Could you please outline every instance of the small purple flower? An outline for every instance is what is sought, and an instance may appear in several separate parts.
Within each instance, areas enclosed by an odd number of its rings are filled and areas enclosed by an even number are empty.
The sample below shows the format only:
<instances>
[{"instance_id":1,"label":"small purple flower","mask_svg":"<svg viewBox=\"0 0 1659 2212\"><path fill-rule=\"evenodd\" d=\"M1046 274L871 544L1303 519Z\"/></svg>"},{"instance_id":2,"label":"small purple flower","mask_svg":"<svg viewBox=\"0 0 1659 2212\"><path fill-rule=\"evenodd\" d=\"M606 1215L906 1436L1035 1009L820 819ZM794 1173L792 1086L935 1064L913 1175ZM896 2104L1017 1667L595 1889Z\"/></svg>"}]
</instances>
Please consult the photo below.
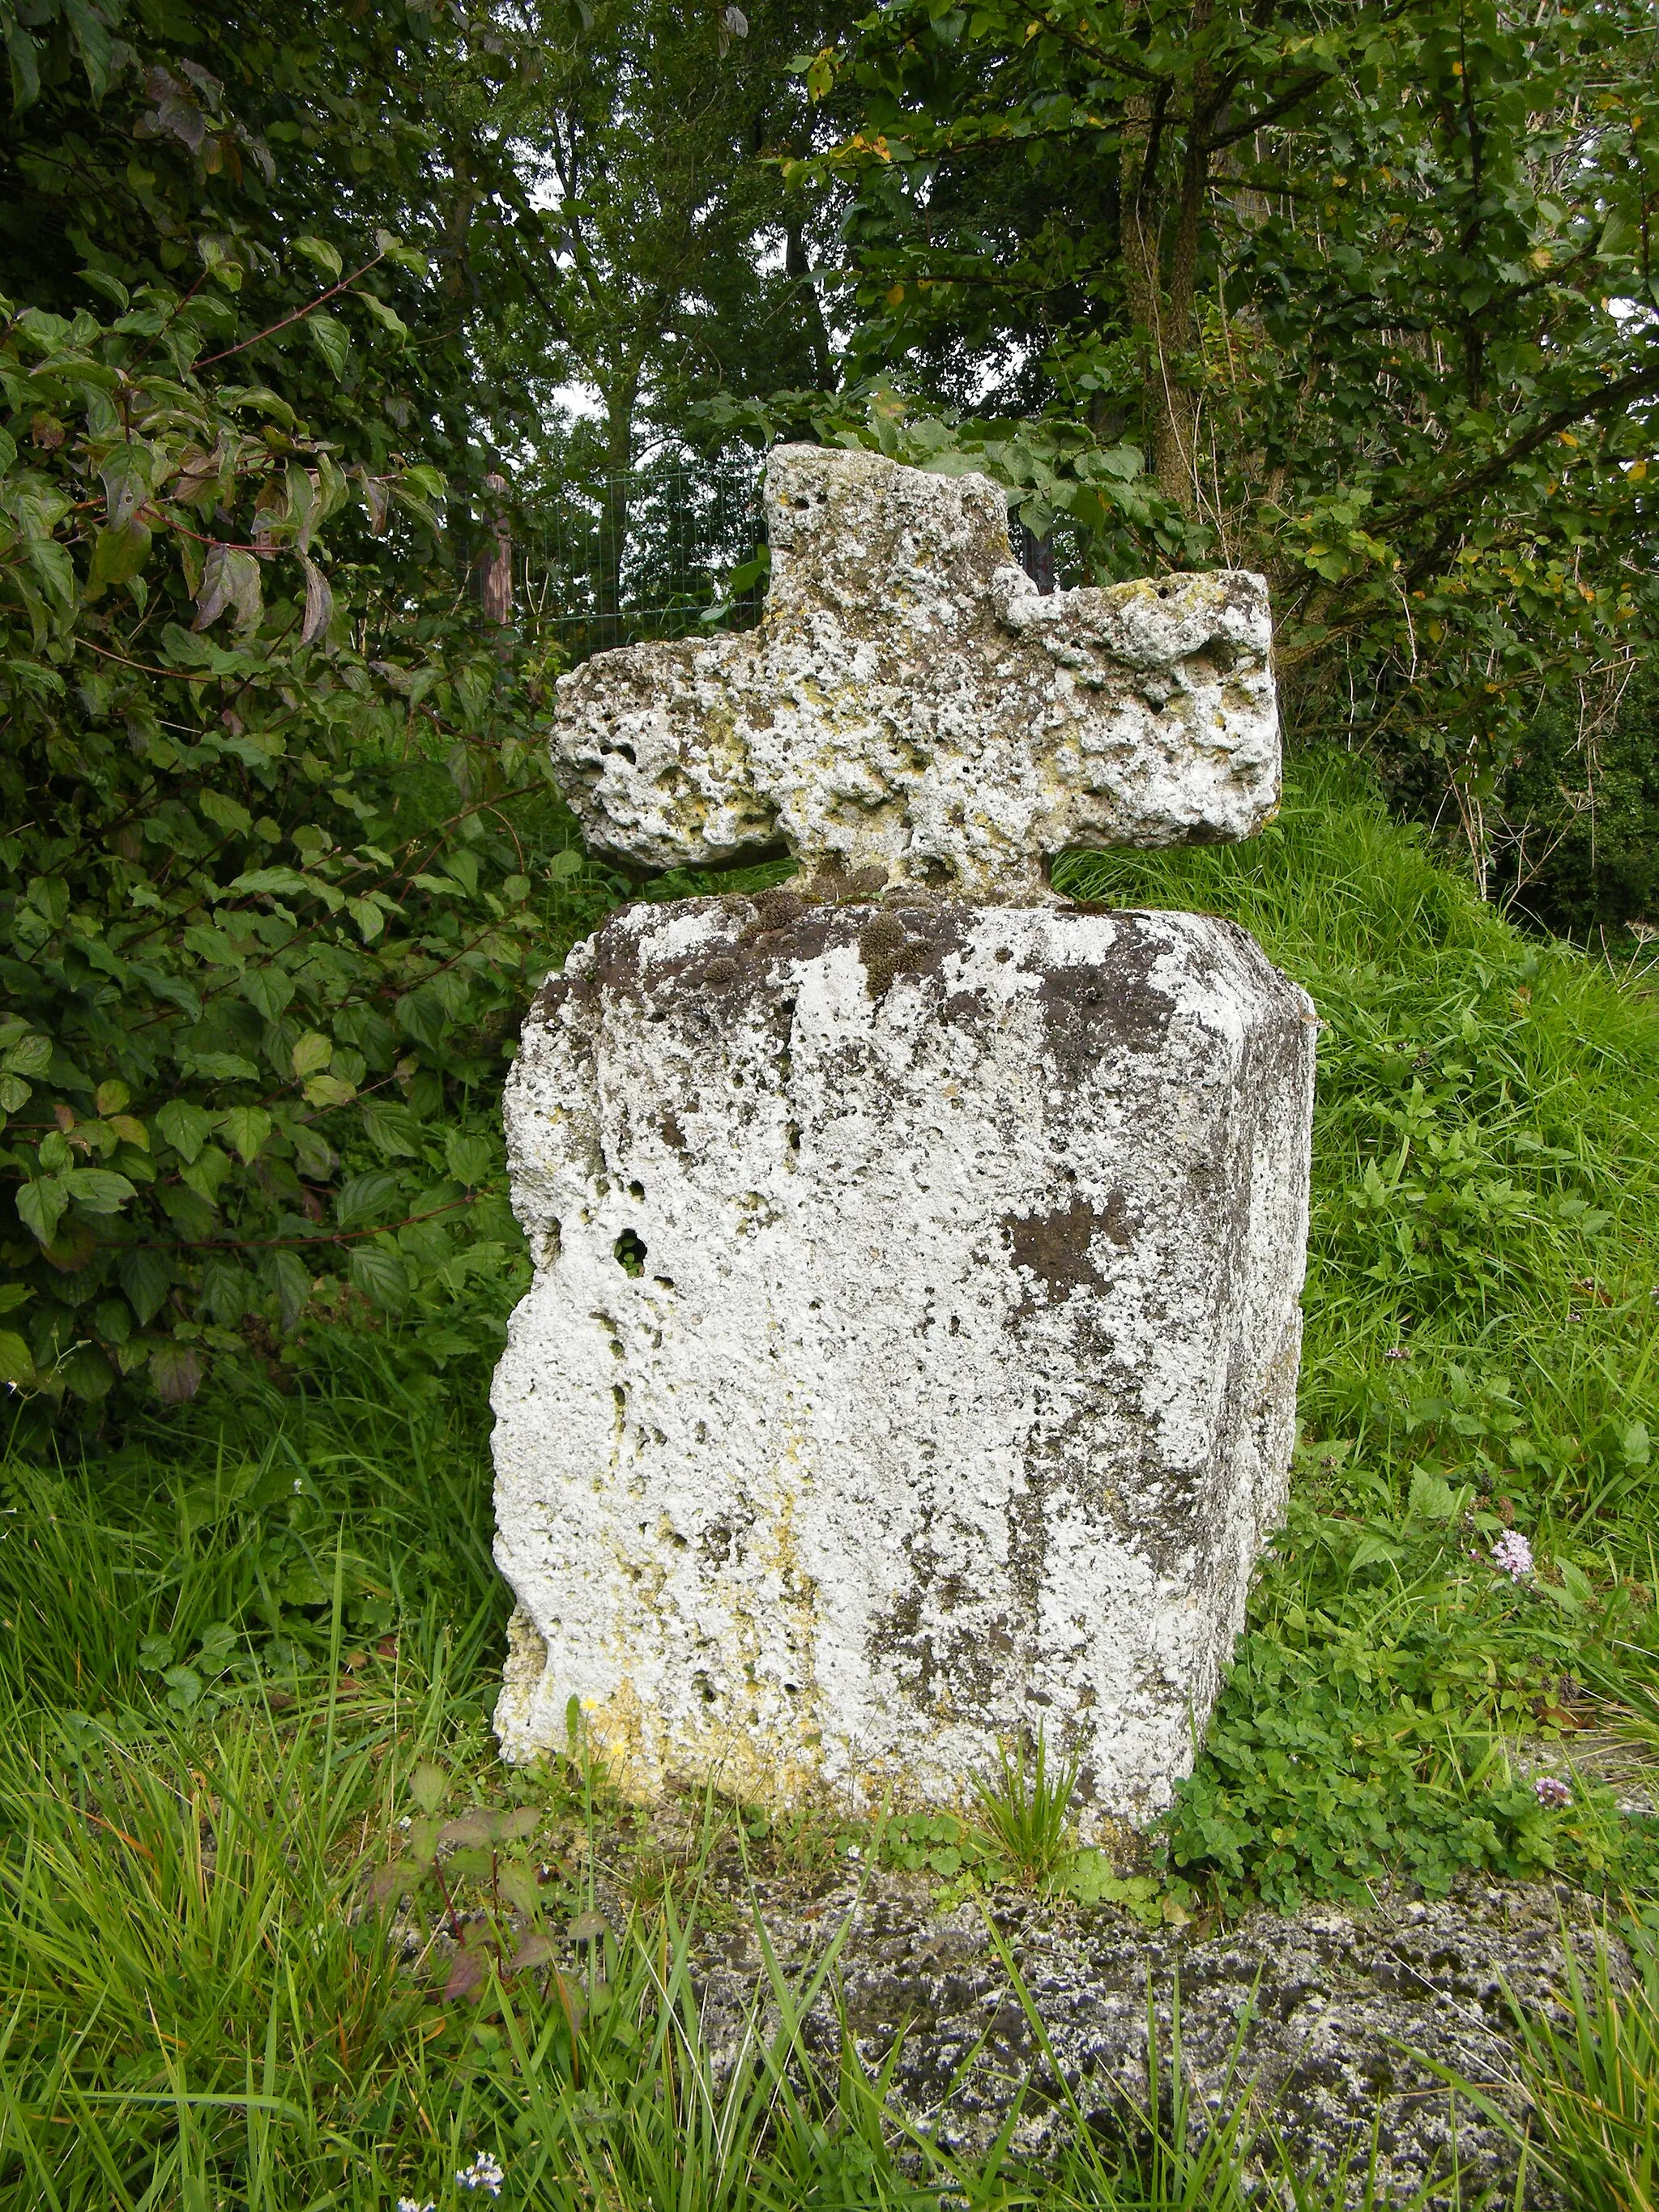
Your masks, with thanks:
<instances>
[{"instance_id":1,"label":"small purple flower","mask_svg":"<svg viewBox=\"0 0 1659 2212\"><path fill-rule=\"evenodd\" d=\"M1556 1776L1544 1775L1537 1778L1534 1783L1534 1794L1540 1805L1551 1808L1565 1807L1572 1802L1572 1794L1569 1784Z\"/></svg>"},{"instance_id":2,"label":"small purple flower","mask_svg":"<svg viewBox=\"0 0 1659 2212\"><path fill-rule=\"evenodd\" d=\"M1492 1549L1491 1560L1494 1568L1517 1583L1531 1576L1534 1571L1534 1559L1530 1544L1527 1537L1518 1530L1510 1529L1498 1538Z\"/></svg>"},{"instance_id":3,"label":"small purple flower","mask_svg":"<svg viewBox=\"0 0 1659 2212\"><path fill-rule=\"evenodd\" d=\"M487 2151L480 2151L468 2167L457 2171L456 2179L460 2186L475 2191L482 2189L492 2197L499 2197L504 2179L504 2169L493 2154Z\"/></svg>"}]
</instances>

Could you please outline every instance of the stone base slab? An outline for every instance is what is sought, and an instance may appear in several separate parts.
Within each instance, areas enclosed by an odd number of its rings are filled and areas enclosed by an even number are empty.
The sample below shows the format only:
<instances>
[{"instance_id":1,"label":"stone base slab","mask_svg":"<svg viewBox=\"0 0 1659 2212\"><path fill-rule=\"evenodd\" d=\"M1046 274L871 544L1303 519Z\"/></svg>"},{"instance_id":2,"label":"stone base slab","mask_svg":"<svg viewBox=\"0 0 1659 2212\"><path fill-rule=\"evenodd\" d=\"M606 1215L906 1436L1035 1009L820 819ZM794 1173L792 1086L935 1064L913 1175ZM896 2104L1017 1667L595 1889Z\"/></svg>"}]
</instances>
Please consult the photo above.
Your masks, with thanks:
<instances>
[{"instance_id":1,"label":"stone base slab","mask_svg":"<svg viewBox=\"0 0 1659 2212\"><path fill-rule=\"evenodd\" d=\"M1232 924L1187 914L824 902L783 891L627 909L572 955L532 1007L506 1100L514 1202L537 1263L495 1382L499 1562L520 1602L495 1728L509 1759L565 1747L569 1700L625 1787L648 1796L669 1777L705 1779L754 1801L959 1805L994 1762L996 1738L1035 1737L1079 1759L1082 1830L1157 1814L1189 1765L1242 1618L1250 1569L1283 1504L1294 1419L1316 1028L1311 1002Z\"/></svg>"}]
</instances>

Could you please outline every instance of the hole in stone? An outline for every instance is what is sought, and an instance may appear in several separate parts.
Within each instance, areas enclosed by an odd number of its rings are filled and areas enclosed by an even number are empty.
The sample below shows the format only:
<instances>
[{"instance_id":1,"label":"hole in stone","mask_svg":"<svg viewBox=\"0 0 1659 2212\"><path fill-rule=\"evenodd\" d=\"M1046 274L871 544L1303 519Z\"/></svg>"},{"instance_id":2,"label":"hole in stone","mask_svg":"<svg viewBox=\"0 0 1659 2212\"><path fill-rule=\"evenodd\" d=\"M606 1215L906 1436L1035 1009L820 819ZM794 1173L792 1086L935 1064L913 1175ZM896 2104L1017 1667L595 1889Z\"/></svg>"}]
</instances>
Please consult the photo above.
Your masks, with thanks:
<instances>
[{"instance_id":1,"label":"hole in stone","mask_svg":"<svg viewBox=\"0 0 1659 2212\"><path fill-rule=\"evenodd\" d=\"M642 1202L645 1197L645 1191L643 1184L636 1180L629 1182L628 1188L629 1195L637 1201Z\"/></svg>"},{"instance_id":2,"label":"hole in stone","mask_svg":"<svg viewBox=\"0 0 1659 2212\"><path fill-rule=\"evenodd\" d=\"M994 956L995 962L1000 964L1006 963L1012 957L1012 951L1008 947L999 948Z\"/></svg>"},{"instance_id":3,"label":"hole in stone","mask_svg":"<svg viewBox=\"0 0 1659 2212\"><path fill-rule=\"evenodd\" d=\"M936 854L924 857L910 872L913 881L935 886L949 884L954 879L955 871L950 862Z\"/></svg>"},{"instance_id":4,"label":"hole in stone","mask_svg":"<svg viewBox=\"0 0 1659 2212\"><path fill-rule=\"evenodd\" d=\"M705 1705L713 1705L717 1700L717 1692L711 1679L707 1674L700 1671L693 1676L694 1686Z\"/></svg>"},{"instance_id":5,"label":"hole in stone","mask_svg":"<svg viewBox=\"0 0 1659 2212\"><path fill-rule=\"evenodd\" d=\"M602 746L602 750L623 757L630 767L636 765L636 757L634 747L625 741L617 741Z\"/></svg>"},{"instance_id":6,"label":"hole in stone","mask_svg":"<svg viewBox=\"0 0 1659 2212\"><path fill-rule=\"evenodd\" d=\"M627 1404L627 1392L624 1387L618 1385L613 1387L613 1403L618 1416L625 1415Z\"/></svg>"},{"instance_id":7,"label":"hole in stone","mask_svg":"<svg viewBox=\"0 0 1659 2212\"><path fill-rule=\"evenodd\" d=\"M657 1286L671 1291L674 1290L675 1285L673 1279L660 1274L652 1279Z\"/></svg>"},{"instance_id":8,"label":"hole in stone","mask_svg":"<svg viewBox=\"0 0 1659 2212\"><path fill-rule=\"evenodd\" d=\"M629 1229L623 1231L615 1241L613 1247L614 1255L624 1271L632 1277L638 1279L643 1273L647 1248L635 1232Z\"/></svg>"},{"instance_id":9,"label":"hole in stone","mask_svg":"<svg viewBox=\"0 0 1659 2212\"><path fill-rule=\"evenodd\" d=\"M793 1682L785 1681L781 1686L787 1694L795 1696L799 1694L800 1685Z\"/></svg>"},{"instance_id":10,"label":"hole in stone","mask_svg":"<svg viewBox=\"0 0 1659 2212\"><path fill-rule=\"evenodd\" d=\"M793 1153L798 1153L800 1148L801 1135L799 1125L791 1121L787 1126L787 1143L788 1150Z\"/></svg>"}]
</instances>

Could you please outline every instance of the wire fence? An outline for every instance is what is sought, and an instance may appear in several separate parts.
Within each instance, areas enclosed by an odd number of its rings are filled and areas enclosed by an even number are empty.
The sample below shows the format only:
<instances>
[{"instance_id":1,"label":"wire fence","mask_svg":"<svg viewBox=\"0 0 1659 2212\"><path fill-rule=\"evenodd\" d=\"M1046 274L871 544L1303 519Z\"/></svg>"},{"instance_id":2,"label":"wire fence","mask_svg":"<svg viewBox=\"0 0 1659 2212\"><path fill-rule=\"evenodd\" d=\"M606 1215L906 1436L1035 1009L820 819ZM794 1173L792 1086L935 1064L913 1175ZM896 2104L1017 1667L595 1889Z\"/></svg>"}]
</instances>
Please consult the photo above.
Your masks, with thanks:
<instances>
[{"instance_id":1,"label":"wire fence","mask_svg":"<svg viewBox=\"0 0 1659 2212\"><path fill-rule=\"evenodd\" d=\"M702 629L750 628L760 617L767 580L762 455L744 452L708 461L668 460L628 473L577 476L515 501L503 478L489 480L502 499L499 513L476 516L470 562L473 589L489 619L512 623L526 636L556 642L572 664L600 649L642 640L680 637ZM1017 521L1012 529L1015 553L1042 591L1075 580L1069 544L1038 539Z\"/></svg>"}]
</instances>

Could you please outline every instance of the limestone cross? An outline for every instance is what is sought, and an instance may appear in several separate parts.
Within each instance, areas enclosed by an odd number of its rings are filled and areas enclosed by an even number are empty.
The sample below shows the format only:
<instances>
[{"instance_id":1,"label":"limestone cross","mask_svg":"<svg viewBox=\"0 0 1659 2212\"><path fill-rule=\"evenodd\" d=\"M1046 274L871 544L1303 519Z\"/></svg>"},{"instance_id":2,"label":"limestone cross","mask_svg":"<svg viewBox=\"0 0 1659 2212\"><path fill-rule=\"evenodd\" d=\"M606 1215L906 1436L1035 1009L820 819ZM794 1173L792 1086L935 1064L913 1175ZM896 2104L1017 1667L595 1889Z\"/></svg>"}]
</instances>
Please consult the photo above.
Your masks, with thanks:
<instances>
[{"instance_id":1,"label":"limestone cross","mask_svg":"<svg viewBox=\"0 0 1659 2212\"><path fill-rule=\"evenodd\" d=\"M752 633L632 646L600 654L561 681L553 748L562 785L592 845L651 867L708 863L783 846L816 869L998 902L1042 896L1047 860L1067 848L1238 840L1261 827L1279 799L1279 755L1266 583L1246 572L1185 575L1041 595L1011 556L1003 493L986 477L931 476L864 452L795 447L774 450L766 471L772 582L762 624Z\"/></svg>"}]
</instances>

